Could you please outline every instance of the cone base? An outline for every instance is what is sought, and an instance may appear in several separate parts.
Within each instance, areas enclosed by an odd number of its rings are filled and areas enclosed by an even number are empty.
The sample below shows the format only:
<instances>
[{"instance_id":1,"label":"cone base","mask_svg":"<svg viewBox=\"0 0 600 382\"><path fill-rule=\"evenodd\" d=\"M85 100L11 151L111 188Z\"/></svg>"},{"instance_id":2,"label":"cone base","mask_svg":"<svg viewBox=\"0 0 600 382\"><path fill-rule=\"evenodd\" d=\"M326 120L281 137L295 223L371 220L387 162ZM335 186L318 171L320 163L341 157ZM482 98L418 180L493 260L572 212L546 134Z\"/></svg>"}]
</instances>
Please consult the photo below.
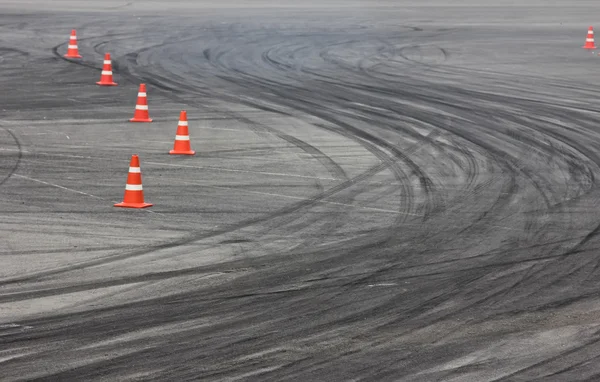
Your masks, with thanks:
<instances>
[{"instance_id":1,"label":"cone base","mask_svg":"<svg viewBox=\"0 0 600 382\"><path fill-rule=\"evenodd\" d=\"M120 203L114 204L114 207L131 208L146 208L154 205L150 203L132 203L122 202Z\"/></svg>"},{"instance_id":2,"label":"cone base","mask_svg":"<svg viewBox=\"0 0 600 382\"><path fill-rule=\"evenodd\" d=\"M143 119L135 118L135 117L131 119L128 121L133 122L152 122L152 119L148 118L149 119Z\"/></svg>"},{"instance_id":3,"label":"cone base","mask_svg":"<svg viewBox=\"0 0 600 382\"><path fill-rule=\"evenodd\" d=\"M67 54L63 56L66 58L74 58L78 59L83 57L80 55L71 55Z\"/></svg>"},{"instance_id":4,"label":"cone base","mask_svg":"<svg viewBox=\"0 0 600 382\"><path fill-rule=\"evenodd\" d=\"M96 82L97 85L104 86L117 86L118 84L114 82L102 82L98 81L100 82Z\"/></svg>"},{"instance_id":5,"label":"cone base","mask_svg":"<svg viewBox=\"0 0 600 382\"><path fill-rule=\"evenodd\" d=\"M194 150L184 151L174 150L170 150L169 153L171 155L195 155L195 151Z\"/></svg>"}]
</instances>

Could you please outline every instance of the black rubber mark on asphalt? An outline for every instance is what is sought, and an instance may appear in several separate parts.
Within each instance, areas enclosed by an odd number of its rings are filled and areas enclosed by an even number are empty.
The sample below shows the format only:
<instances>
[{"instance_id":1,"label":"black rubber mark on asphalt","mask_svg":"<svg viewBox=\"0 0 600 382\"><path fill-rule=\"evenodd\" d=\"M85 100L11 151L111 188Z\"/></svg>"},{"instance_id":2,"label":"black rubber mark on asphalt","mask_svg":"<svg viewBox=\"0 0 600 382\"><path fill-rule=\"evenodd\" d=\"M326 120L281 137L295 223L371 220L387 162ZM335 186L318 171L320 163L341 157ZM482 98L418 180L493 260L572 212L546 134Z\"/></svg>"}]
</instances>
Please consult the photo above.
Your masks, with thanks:
<instances>
[{"instance_id":1,"label":"black rubber mark on asphalt","mask_svg":"<svg viewBox=\"0 0 600 382\"><path fill-rule=\"evenodd\" d=\"M0 128L1 128L10 134L14 141L18 149L17 160L14 165L9 172L7 176L6 176L1 180L0 181L0 186L1 186L12 177L12 175L16 172L19 167L23 155L22 151L22 147L20 142L16 135L10 130L6 128L0 126Z\"/></svg>"}]
</instances>

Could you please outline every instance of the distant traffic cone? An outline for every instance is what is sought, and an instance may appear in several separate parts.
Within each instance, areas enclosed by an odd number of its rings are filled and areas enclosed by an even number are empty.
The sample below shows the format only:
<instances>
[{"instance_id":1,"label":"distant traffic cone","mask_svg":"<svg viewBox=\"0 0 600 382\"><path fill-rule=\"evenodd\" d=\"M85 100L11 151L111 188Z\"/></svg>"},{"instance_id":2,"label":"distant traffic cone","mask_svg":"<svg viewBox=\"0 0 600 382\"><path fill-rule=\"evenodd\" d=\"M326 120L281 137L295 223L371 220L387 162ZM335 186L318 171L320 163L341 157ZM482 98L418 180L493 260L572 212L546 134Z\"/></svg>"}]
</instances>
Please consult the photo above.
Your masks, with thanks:
<instances>
[{"instance_id":1,"label":"distant traffic cone","mask_svg":"<svg viewBox=\"0 0 600 382\"><path fill-rule=\"evenodd\" d=\"M144 202L140 164L138 155L134 154L131 159L130 164L123 202L115 204L114 207L137 208L144 208L152 206L152 204Z\"/></svg>"},{"instance_id":2,"label":"distant traffic cone","mask_svg":"<svg viewBox=\"0 0 600 382\"><path fill-rule=\"evenodd\" d=\"M148 106L147 102L146 85L141 83L140 85L137 102L135 109L134 117L129 122L152 122L152 119L149 118Z\"/></svg>"},{"instance_id":3,"label":"distant traffic cone","mask_svg":"<svg viewBox=\"0 0 600 382\"><path fill-rule=\"evenodd\" d=\"M99 85L104 86L115 86L118 84L113 81L112 65L111 62L110 54L106 53L104 58L103 67L101 74L101 78L99 82L95 82Z\"/></svg>"},{"instance_id":4,"label":"distant traffic cone","mask_svg":"<svg viewBox=\"0 0 600 382\"><path fill-rule=\"evenodd\" d=\"M188 131L188 126L187 115L186 111L181 111L175 139L174 146L173 150L170 150L169 154L174 155L193 155L196 153L191 148L190 139Z\"/></svg>"},{"instance_id":5,"label":"distant traffic cone","mask_svg":"<svg viewBox=\"0 0 600 382\"><path fill-rule=\"evenodd\" d=\"M593 28L591 25L588 30L586 41L584 46L583 47L583 48L588 49L596 49L596 48L594 40L594 33Z\"/></svg>"},{"instance_id":6,"label":"distant traffic cone","mask_svg":"<svg viewBox=\"0 0 600 382\"><path fill-rule=\"evenodd\" d=\"M67 54L63 57L70 58L83 58L81 57L83 56L79 55L77 43L76 30L72 30L68 46Z\"/></svg>"}]
</instances>

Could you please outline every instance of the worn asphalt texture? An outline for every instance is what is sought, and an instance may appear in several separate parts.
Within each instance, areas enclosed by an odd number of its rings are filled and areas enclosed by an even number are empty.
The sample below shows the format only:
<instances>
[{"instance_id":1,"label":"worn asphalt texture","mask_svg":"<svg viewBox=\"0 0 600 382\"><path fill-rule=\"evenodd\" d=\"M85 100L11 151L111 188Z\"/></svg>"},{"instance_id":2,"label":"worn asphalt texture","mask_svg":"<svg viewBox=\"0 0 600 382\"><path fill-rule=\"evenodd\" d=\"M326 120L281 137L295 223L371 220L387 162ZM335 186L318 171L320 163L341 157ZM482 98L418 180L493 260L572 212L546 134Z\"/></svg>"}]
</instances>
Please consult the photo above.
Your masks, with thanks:
<instances>
[{"instance_id":1,"label":"worn asphalt texture","mask_svg":"<svg viewBox=\"0 0 600 382\"><path fill-rule=\"evenodd\" d=\"M95 381L600 381L600 58L597 51L582 50L588 26L598 24L598 1L458 1L339 1L121 1L6 1L0 2L0 380ZM112 207L122 199L131 155L139 153L146 201L155 205L142 211ZM194 157L170 156L180 110L187 110ZM131 124L139 83L147 84L151 124ZM111 53L117 87L97 87L105 51ZM82 60L64 60L70 29L76 29Z\"/></svg>"}]
</instances>

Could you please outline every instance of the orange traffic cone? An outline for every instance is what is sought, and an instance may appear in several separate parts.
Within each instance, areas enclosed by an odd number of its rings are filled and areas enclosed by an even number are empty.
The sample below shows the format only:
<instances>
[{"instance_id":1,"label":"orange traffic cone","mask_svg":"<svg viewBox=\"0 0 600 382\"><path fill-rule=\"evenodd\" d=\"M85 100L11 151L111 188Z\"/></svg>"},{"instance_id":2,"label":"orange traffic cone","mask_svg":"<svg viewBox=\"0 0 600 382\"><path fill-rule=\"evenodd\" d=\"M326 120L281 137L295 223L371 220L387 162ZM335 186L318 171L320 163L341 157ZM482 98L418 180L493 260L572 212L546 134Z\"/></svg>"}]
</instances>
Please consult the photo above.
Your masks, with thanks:
<instances>
[{"instance_id":1,"label":"orange traffic cone","mask_svg":"<svg viewBox=\"0 0 600 382\"><path fill-rule=\"evenodd\" d=\"M77 43L76 30L72 30L68 46L67 54L63 57L70 58L83 58L81 57L83 56L79 55Z\"/></svg>"},{"instance_id":2,"label":"orange traffic cone","mask_svg":"<svg viewBox=\"0 0 600 382\"><path fill-rule=\"evenodd\" d=\"M583 47L583 48L588 49L596 49L595 43L594 40L594 35L593 28L591 25L588 30L586 41L584 46Z\"/></svg>"},{"instance_id":3,"label":"orange traffic cone","mask_svg":"<svg viewBox=\"0 0 600 382\"><path fill-rule=\"evenodd\" d=\"M110 54L106 53L104 58L103 67L101 74L101 78L99 82L95 82L99 85L104 86L115 86L118 84L113 81L112 65L111 62Z\"/></svg>"},{"instance_id":4,"label":"orange traffic cone","mask_svg":"<svg viewBox=\"0 0 600 382\"><path fill-rule=\"evenodd\" d=\"M181 111L175 139L174 146L173 150L170 150L169 154L174 155L193 155L196 153L191 148L190 139L188 131L188 126L187 115L186 111Z\"/></svg>"},{"instance_id":5,"label":"orange traffic cone","mask_svg":"<svg viewBox=\"0 0 600 382\"><path fill-rule=\"evenodd\" d=\"M137 102L135 109L134 117L129 122L152 122L152 119L149 118L148 106L147 102L146 85L141 83L140 85Z\"/></svg>"},{"instance_id":6,"label":"orange traffic cone","mask_svg":"<svg viewBox=\"0 0 600 382\"><path fill-rule=\"evenodd\" d=\"M140 164L138 155L134 154L131 159L130 164L123 202L115 204L114 207L137 208L144 208L152 206L152 204L144 202Z\"/></svg>"}]
</instances>

